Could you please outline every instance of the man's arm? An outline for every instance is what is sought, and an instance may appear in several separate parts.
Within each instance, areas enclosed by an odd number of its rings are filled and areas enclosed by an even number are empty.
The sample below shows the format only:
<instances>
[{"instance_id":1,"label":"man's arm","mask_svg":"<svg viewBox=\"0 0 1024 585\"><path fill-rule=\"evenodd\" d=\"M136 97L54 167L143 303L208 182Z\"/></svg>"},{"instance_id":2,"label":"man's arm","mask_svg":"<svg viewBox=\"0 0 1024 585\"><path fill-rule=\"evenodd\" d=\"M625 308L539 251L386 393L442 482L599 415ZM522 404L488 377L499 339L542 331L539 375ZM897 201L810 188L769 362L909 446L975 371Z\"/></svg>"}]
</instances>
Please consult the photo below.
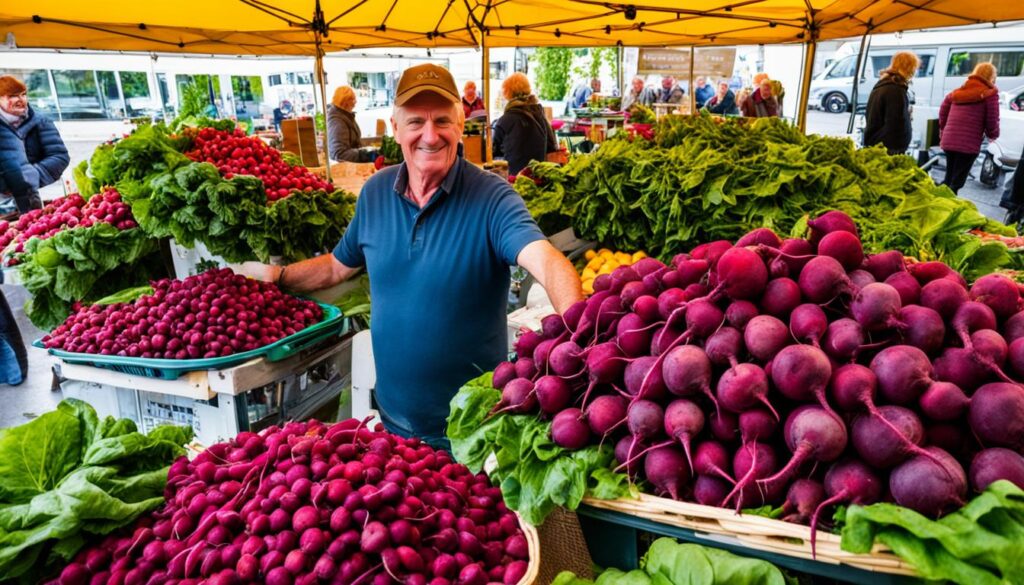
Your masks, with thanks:
<instances>
[{"instance_id":1,"label":"man's arm","mask_svg":"<svg viewBox=\"0 0 1024 585\"><path fill-rule=\"evenodd\" d=\"M319 256L285 266L276 266L271 268L268 280L277 284L282 288L292 292L301 293L307 293L332 287L350 278L358 270L342 263L332 254L324 254Z\"/></svg>"},{"instance_id":2,"label":"man's arm","mask_svg":"<svg viewBox=\"0 0 1024 585\"><path fill-rule=\"evenodd\" d=\"M583 299L581 281L575 269L565 256L546 240L538 240L527 245L519 254L517 258L517 263L528 271L544 288L556 311L561 314L574 303Z\"/></svg>"}]
</instances>

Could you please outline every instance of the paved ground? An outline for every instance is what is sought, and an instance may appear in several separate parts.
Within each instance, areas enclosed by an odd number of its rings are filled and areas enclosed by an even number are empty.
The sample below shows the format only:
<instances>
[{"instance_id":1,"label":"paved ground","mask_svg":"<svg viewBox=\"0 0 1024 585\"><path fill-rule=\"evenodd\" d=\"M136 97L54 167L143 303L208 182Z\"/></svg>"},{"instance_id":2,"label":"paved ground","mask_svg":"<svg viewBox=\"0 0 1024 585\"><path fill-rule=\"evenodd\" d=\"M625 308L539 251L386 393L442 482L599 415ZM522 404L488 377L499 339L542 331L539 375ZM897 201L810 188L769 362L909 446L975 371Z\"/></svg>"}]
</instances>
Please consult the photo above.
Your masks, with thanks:
<instances>
[{"instance_id":1,"label":"paved ground","mask_svg":"<svg viewBox=\"0 0 1024 585\"><path fill-rule=\"evenodd\" d=\"M43 350L29 347L30 372L25 382L16 388L0 384L0 428L21 424L54 408L61 398L60 391L51 391L51 380L50 360ZM973 201L984 214L995 219L1002 219L1003 211L998 205L1000 191L986 188L972 178L961 191L960 195ZM3 284L1 288L18 319L23 337L27 344L41 337L43 333L32 326L25 317L23 307L28 295L22 287ZM808 132L842 136L846 134L848 116L811 111L808 120ZM100 141L69 141L68 146L72 160L69 169L89 156ZM44 191L44 199L63 195L64 191L62 185L56 184ZM940 182L945 171L936 168L931 174ZM387 112L375 113L376 117L384 117ZM368 122L364 127L373 128Z\"/></svg>"}]
</instances>

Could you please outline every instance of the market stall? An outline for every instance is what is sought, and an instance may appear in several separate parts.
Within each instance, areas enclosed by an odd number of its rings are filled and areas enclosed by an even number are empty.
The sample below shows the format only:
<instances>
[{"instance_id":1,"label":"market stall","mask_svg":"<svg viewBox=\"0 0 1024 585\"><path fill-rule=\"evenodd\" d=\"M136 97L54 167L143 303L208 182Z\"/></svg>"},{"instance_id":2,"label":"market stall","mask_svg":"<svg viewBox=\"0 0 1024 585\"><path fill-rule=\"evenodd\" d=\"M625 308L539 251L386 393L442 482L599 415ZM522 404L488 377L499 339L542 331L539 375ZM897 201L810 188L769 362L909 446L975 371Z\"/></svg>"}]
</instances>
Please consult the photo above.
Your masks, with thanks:
<instances>
[{"instance_id":1,"label":"market stall","mask_svg":"<svg viewBox=\"0 0 1024 585\"><path fill-rule=\"evenodd\" d=\"M96 413L74 401L26 426L0 432L0 449L42 449L46 432L74 437L84 456L0 458L2 505L23 513L18 530L0 533L0 567L5 575L59 576L60 583L145 582L155 576L218 582L531 583L546 555L535 529L556 509L580 510L594 560L687 583L695 566L739 566L744 579L783 582L779 568L664 542L641 556L636 529L726 549L803 573L857 581L902 582L906 575L976 584L1018 579L1024 475L1024 395L1019 388L1020 286L995 270L1017 267L1020 258L999 239L1016 235L932 184L906 159L813 137L772 121L752 124L672 117L643 137L620 136L564 167L537 165L515 185L545 229L572 226L581 236L620 252L596 250L582 259L590 300L520 336L513 361L465 387L451 403L452 456L350 419L329 426L305 419L342 391L346 356L330 307L260 289L216 270L169 274L148 290L82 307L115 290L117 268L138 279L164 240L206 248L218 262L301 258L327 250L351 219L352 197L224 128L146 128L97 152L78 178L84 198L62 201L37 217L70 213L50 222L11 257L35 293L33 315L56 329L43 342L63 364L68 391L112 415L97 432ZM0 29L21 46L65 46L169 51L314 54L358 46L677 44L807 42L808 76L816 39L910 26L946 24L981 15L994 20L1023 17L1022 9L937 1L919 9L899 3L758 2L736 7L606 6L585 2L428 5L430 12L372 0L330 13L307 2L250 5L244 18L233 7L152 6L75 8L36 2L27 14L0 14ZM100 519L77 506L63 524L25 511L82 492L117 499ZM238 328L239 312L267 296L289 308L291 322L260 324L274 335ZM6 479L31 475L26 459L45 464L47 484L11 490ZM189 422L201 442L190 460L177 457L194 433L160 430L159 422ZM838 399L833 374L846 367L869 376ZM891 439L891 461L857 443L861 434ZM121 477L124 466L153 474L129 494ZM160 457L99 469L150 448ZM127 444L112 455L93 444L109 439ZM637 403L662 416L632 420ZM194 329L224 316L223 332ZM691 421L665 427L671 408ZM807 417L824 431L792 431ZM701 362L672 371L668 358ZM685 559L670 568L654 561L676 555ZM156 305L173 319L148 321ZM811 495L789 497L798 484Z\"/></svg>"}]
</instances>

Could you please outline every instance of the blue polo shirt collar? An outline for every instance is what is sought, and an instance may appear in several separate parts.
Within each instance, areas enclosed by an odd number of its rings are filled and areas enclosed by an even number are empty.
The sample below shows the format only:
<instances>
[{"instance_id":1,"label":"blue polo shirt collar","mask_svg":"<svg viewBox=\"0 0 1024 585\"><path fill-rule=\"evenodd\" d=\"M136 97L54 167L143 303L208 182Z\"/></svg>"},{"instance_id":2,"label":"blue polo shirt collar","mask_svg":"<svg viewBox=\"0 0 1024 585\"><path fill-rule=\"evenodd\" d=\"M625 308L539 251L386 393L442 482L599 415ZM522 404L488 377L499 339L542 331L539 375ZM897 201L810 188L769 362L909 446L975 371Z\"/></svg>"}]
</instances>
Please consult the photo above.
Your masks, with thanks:
<instances>
[{"instance_id":1,"label":"blue polo shirt collar","mask_svg":"<svg viewBox=\"0 0 1024 585\"><path fill-rule=\"evenodd\" d=\"M439 201L442 195L450 194L454 189L457 182L462 173L465 160L461 157L457 157L453 165L437 190L425 206L420 210L421 214L434 205L436 201ZM393 186L393 191L405 202L411 205L416 206L405 194L407 190L409 180L407 163L402 161Z\"/></svg>"}]
</instances>

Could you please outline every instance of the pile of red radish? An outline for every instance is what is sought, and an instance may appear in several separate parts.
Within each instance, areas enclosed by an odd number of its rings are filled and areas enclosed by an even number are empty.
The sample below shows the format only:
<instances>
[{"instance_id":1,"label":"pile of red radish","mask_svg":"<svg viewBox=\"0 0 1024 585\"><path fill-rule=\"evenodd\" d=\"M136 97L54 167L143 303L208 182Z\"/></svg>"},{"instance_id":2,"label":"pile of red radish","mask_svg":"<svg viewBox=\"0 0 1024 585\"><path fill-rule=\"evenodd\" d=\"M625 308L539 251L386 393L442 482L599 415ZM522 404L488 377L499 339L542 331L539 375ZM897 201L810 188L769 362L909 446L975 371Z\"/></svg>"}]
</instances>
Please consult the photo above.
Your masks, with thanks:
<instances>
[{"instance_id":1,"label":"pile of red radish","mask_svg":"<svg viewBox=\"0 0 1024 585\"><path fill-rule=\"evenodd\" d=\"M165 583L225 585L229 584L306 585L328 583L351 585L485 585L490 582L517 585L528 571L529 545L516 516L506 508L498 488L491 486L485 475L477 475L416 439L404 439L349 419L330 426L316 421L292 422L256 433L242 432L232 441L211 446L191 462L182 457L170 467L164 505L122 534L114 534L80 552L58 577L60 585Z\"/></svg>"},{"instance_id":2,"label":"pile of red radish","mask_svg":"<svg viewBox=\"0 0 1024 585\"><path fill-rule=\"evenodd\" d=\"M211 163L216 166L225 178L230 179L235 175L251 175L263 180L269 203L286 197L294 190L309 192L316 190L333 191L331 184L321 179L302 166L291 166L283 160L279 151L267 145L260 139L246 136L240 129L232 132L203 127L195 137L192 150L184 154L194 161Z\"/></svg>"},{"instance_id":3,"label":"pile of red radish","mask_svg":"<svg viewBox=\"0 0 1024 585\"><path fill-rule=\"evenodd\" d=\"M497 409L513 413L537 413L552 420L552 441L570 450L601 442L614 444L619 467L646 481L657 494L722 507L782 506L787 520L814 524L831 505L891 501L934 518L962 506L970 491L980 491L999 478L1024 486L1024 326L1020 287L1006 276L988 275L969 286L959 274L940 262L908 263L898 251L865 256L853 220L836 210L810 221L811 238L782 240L769 229L756 229L735 243L716 241L675 257L670 267L650 258L597 278L592 297L542 321L542 332L525 332L516 342L518 361L502 363L494 372L494 385L503 392Z\"/></svg>"},{"instance_id":4,"label":"pile of red radish","mask_svg":"<svg viewBox=\"0 0 1024 585\"><path fill-rule=\"evenodd\" d=\"M155 292L140 297L131 303L79 306L65 321L42 340L45 347L73 352L146 358L191 359L221 357L266 346L321 321L323 311L315 302L301 299L283 293L273 284L254 280L235 274L230 269L214 269L182 280L164 279L150 283Z\"/></svg>"},{"instance_id":5,"label":"pile of red radish","mask_svg":"<svg viewBox=\"0 0 1024 585\"><path fill-rule=\"evenodd\" d=\"M129 206L122 202L120 194L112 187L103 192L96 194L87 201L77 193L53 200L43 207L23 214L13 224L0 220L0 249L6 248L13 243L16 244L15 253L24 252L24 243L33 237L47 239L63 230L78 227L87 227L100 223L107 223L121 230L125 230L137 227Z\"/></svg>"}]
</instances>

